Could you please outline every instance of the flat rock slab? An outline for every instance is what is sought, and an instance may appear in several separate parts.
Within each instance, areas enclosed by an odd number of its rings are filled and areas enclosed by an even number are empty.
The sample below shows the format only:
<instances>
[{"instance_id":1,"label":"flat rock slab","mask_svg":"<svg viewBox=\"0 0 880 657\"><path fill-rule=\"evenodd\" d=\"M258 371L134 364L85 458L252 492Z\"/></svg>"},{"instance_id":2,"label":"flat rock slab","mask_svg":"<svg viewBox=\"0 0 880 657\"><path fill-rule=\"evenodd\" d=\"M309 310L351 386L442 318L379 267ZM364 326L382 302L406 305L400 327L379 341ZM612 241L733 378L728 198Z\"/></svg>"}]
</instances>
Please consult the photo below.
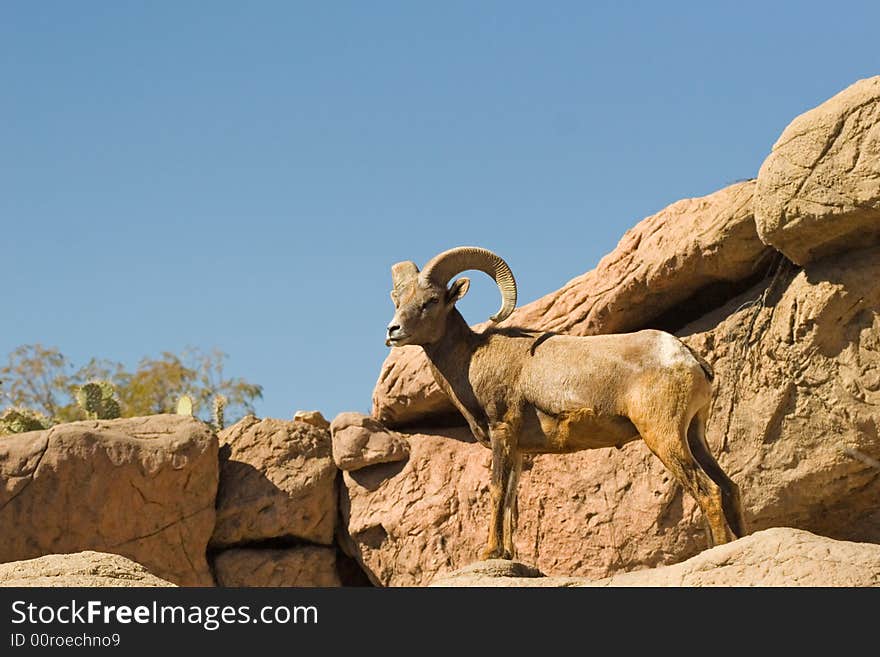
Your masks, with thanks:
<instances>
[{"instance_id":1,"label":"flat rock slab","mask_svg":"<svg viewBox=\"0 0 880 657\"><path fill-rule=\"evenodd\" d=\"M88 551L70 554L50 555L33 559L0 564L0 587L171 587L175 585L152 574L140 564L119 555Z\"/></svg>"},{"instance_id":2,"label":"flat rock slab","mask_svg":"<svg viewBox=\"0 0 880 657\"><path fill-rule=\"evenodd\" d=\"M455 571L455 576L495 577L516 578L542 578L546 577L541 571L533 566L512 560L498 559L488 559L475 562Z\"/></svg>"},{"instance_id":3,"label":"flat rock slab","mask_svg":"<svg viewBox=\"0 0 880 657\"><path fill-rule=\"evenodd\" d=\"M511 570L495 567L486 569L477 564L440 576L430 585L437 587L535 587L567 587L578 586L601 587L680 587L733 586L784 587L798 586L821 587L867 587L880 586L880 545L834 540L792 528L772 528L708 550L679 564L619 574L599 580L580 578L517 576L517 563Z\"/></svg>"}]
</instances>

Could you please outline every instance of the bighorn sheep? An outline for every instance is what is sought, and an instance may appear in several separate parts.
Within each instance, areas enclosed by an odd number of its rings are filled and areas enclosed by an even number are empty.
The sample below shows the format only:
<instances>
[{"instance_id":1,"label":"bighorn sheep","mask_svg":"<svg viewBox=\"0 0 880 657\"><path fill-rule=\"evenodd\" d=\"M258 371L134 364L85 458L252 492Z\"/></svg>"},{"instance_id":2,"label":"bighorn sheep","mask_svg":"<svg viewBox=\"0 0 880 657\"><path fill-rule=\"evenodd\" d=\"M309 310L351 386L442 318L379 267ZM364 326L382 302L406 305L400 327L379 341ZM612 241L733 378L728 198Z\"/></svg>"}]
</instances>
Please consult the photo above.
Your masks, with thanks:
<instances>
[{"instance_id":1,"label":"bighorn sheep","mask_svg":"<svg viewBox=\"0 0 880 657\"><path fill-rule=\"evenodd\" d=\"M490 251L474 247L460 247L443 252L429 261L422 272L411 260L392 266L394 317L387 329L386 346L422 345L436 381L466 419L475 438L492 450L491 496L492 513L484 558L513 558L517 510L516 492L523 454L560 453L622 445L641 437L679 482L697 500L707 524L710 544L722 544L744 534L739 490L718 465L704 439L713 375L711 366L671 334L657 330L579 337L495 327L480 333L472 331L454 305L469 290L469 278L460 278L447 287L451 278L468 269L483 271L495 280L502 294L502 308L490 319L500 323L515 309L517 292L513 273L502 259Z\"/></svg>"}]
</instances>

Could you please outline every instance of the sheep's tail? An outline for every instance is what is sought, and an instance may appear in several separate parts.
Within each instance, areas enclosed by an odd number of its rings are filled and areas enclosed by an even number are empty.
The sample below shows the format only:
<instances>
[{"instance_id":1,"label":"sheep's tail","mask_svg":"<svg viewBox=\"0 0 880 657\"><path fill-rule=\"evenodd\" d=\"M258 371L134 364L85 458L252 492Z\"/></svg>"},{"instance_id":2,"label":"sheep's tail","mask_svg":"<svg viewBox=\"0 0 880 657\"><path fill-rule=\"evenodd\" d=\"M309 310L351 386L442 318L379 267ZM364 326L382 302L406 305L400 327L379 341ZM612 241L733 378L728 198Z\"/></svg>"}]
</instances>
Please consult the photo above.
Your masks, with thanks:
<instances>
[{"instance_id":1,"label":"sheep's tail","mask_svg":"<svg viewBox=\"0 0 880 657\"><path fill-rule=\"evenodd\" d=\"M682 341L680 341L688 350L701 367L710 383L714 381L715 375L714 370L710 364L688 344Z\"/></svg>"}]
</instances>

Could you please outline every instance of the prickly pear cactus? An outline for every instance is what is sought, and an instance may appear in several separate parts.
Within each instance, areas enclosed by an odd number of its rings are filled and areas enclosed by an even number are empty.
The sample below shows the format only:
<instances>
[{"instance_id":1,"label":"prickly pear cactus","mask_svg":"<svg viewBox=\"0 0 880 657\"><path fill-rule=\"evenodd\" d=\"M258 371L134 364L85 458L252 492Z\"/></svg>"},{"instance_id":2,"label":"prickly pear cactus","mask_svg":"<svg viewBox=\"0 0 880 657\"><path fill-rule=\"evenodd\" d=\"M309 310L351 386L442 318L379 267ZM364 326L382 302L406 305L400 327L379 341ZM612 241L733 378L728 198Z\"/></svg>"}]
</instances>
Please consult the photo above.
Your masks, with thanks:
<instances>
[{"instance_id":1,"label":"prickly pear cactus","mask_svg":"<svg viewBox=\"0 0 880 657\"><path fill-rule=\"evenodd\" d=\"M217 431L224 429L225 423L225 419L224 415L227 402L227 398L225 396L218 394L213 398L213 421L214 429Z\"/></svg>"},{"instance_id":2,"label":"prickly pear cactus","mask_svg":"<svg viewBox=\"0 0 880 657\"><path fill-rule=\"evenodd\" d=\"M85 384L78 389L75 396L77 403L86 415L87 419L112 419L120 417L121 413L120 405L115 395L115 390L111 383L104 381L93 381Z\"/></svg>"},{"instance_id":3,"label":"prickly pear cactus","mask_svg":"<svg viewBox=\"0 0 880 657\"><path fill-rule=\"evenodd\" d=\"M188 395L182 395L178 401L176 411L176 415L184 415L193 416L193 407L194 405L192 397Z\"/></svg>"},{"instance_id":4,"label":"prickly pear cactus","mask_svg":"<svg viewBox=\"0 0 880 657\"><path fill-rule=\"evenodd\" d=\"M13 407L5 409L0 416L0 435L9 434L13 434L46 429L50 427L52 423L44 414L26 408Z\"/></svg>"},{"instance_id":5,"label":"prickly pear cactus","mask_svg":"<svg viewBox=\"0 0 880 657\"><path fill-rule=\"evenodd\" d=\"M116 393L115 388L111 383L105 380L97 380L93 382L96 383L100 389L101 393L101 397L105 400L114 398Z\"/></svg>"},{"instance_id":6,"label":"prickly pear cactus","mask_svg":"<svg viewBox=\"0 0 880 657\"><path fill-rule=\"evenodd\" d=\"M100 404L101 396L101 388L95 383L86 383L79 388L76 393L76 401L80 408L85 412L88 419L96 419L97 410Z\"/></svg>"},{"instance_id":7,"label":"prickly pear cactus","mask_svg":"<svg viewBox=\"0 0 880 657\"><path fill-rule=\"evenodd\" d=\"M113 419L121 417L121 408L119 402L115 397L102 398L102 411L98 419Z\"/></svg>"}]
</instances>

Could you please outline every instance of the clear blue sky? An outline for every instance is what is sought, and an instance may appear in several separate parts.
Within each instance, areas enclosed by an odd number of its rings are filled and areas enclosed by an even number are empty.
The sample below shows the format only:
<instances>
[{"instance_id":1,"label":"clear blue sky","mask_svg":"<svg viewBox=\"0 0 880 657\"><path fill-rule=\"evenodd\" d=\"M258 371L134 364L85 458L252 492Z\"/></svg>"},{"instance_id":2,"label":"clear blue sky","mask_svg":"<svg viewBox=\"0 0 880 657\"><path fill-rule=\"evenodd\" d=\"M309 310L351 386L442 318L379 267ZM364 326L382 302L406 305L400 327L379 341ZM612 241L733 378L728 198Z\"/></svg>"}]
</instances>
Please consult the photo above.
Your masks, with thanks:
<instances>
[{"instance_id":1,"label":"clear blue sky","mask_svg":"<svg viewBox=\"0 0 880 657\"><path fill-rule=\"evenodd\" d=\"M462 244L486 245L507 259L519 280L521 302L529 302L594 266L632 224L679 198L702 195L754 174L787 122L856 80L880 73L880 2L597 3L593 2L82 2L5 2L0 5L0 226L3 278L0 317L0 358L23 342L55 345L78 364L95 355L135 365L140 357L192 345L229 352L228 372L265 386L258 414L288 418L294 410L318 408L330 417L343 410L368 411L372 389L386 351L383 331L392 314L389 266L400 259L423 262L439 250ZM477 275L461 307L469 322L482 321L498 307L491 279Z\"/></svg>"}]
</instances>

